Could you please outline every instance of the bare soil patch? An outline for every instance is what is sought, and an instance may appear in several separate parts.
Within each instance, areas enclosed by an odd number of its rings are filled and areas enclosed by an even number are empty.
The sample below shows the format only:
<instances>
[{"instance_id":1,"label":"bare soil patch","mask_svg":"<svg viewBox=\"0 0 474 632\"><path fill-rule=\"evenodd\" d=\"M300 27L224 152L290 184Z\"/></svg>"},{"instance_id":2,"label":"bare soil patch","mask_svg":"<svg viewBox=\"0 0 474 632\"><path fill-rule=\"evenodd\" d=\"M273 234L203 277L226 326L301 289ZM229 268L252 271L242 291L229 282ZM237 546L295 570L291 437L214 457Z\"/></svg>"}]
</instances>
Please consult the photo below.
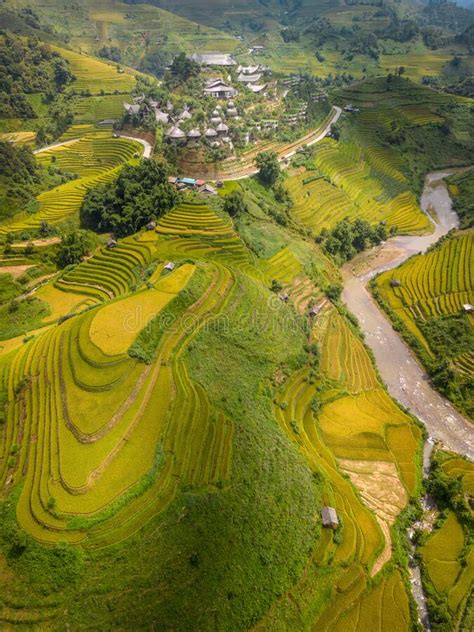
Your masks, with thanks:
<instances>
[{"instance_id":1,"label":"bare soil patch","mask_svg":"<svg viewBox=\"0 0 474 632\"><path fill-rule=\"evenodd\" d=\"M399 512L405 507L408 501L407 493L399 477L394 463L381 461L355 461L339 458L338 463L342 470L348 474L352 482L359 491L363 501L374 513L385 538L385 547L375 562L370 575L375 576L390 558L392 553L392 545L390 533L390 528Z\"/></svg>"},{"instance_id":2,"label":"bare soil patch","mask_svg":"<svg viewBox=\"0 0 474 632\"><path fill-rule=\"evenodd\" d=\"M0 267L0 273L6 273L10 274L14 279L20 276L27 270L35 266L35 264L26 264L28 265L6 266Z\"/></svg>"}]
</instances>

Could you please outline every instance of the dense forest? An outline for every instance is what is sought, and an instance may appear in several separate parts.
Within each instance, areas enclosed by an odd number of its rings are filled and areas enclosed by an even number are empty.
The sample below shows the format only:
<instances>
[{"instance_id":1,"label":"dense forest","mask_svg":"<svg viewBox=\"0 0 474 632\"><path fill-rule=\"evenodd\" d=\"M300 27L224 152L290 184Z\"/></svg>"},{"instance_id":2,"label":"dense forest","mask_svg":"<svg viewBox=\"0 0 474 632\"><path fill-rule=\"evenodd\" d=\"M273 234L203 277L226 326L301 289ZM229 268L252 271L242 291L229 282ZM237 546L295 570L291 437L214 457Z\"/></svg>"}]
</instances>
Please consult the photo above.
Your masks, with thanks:
<instances>
[{"instance_id":1,"label":"dense forest","mask_svg":"<svg viewBox=\"0 0 474 632\"><path fill-rule=\"evenodd\" d=\"M52 100L55 94L62 91L73 78L67 63L60 55L52 51L48 46L33 38L25 40L11 33L7 33L0 40L0 117L28 119L36 117L35 111L25 95L37 93L43 93L46 100Z\"/></svg>"}]
</instances>

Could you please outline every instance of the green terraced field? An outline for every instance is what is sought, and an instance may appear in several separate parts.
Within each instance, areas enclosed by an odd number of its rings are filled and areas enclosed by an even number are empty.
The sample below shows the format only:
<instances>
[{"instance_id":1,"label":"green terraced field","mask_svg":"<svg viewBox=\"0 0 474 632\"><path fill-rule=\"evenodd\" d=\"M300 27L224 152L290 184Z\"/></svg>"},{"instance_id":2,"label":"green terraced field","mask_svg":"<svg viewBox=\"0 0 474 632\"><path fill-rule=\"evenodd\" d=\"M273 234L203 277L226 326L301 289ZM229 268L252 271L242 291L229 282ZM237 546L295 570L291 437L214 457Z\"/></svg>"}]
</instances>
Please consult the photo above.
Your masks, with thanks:
<instances>
[{"instance_id":1,"label":"green terraced field","mask_svg":"<svg viewBox=\"0 0 474 632\"><path fill-rule=\"evenodd\" d=\"M474 285L473 270L471 264L473 258L474 232L466 231L446 241L439 247L424 255L414 257L397 269L383 274L378 278L378 285L391 308L397 311L403 319L412 322L419 318L426 318L458 313L462 310L462 305L474 301L473 289ZM390 283L392 279L400 280L400 286L391 288Z\"/></svg>"},{"instance_id":2,"label":"green terraced field","mask_svg":"<svg viewBox=\"0 0 474 632\"><path fill-rule=\"evenodd\" d=\"M472 313L467 313L464 306L474 303L473 252L473 230L459 232L427 253L413 257L396 269L382 274L376 279L376 287L386 307L394 317L400 319L401 323L419 344L420 357L427 364L435 360L439 352L435 346L437 339L429 337L429 330L424 329L425 323L441 323L443 319L458 316L464 323L464 335L469 336L473 326ZM471 346L464 345L458 349L455 343L444 353L451 367L463 383L472 379L474 372L474 357ZM458 399L457 404L463 407L462 401Z\"/></svg>"},{"instance_id":3,"label":"green terraced field","mask_svg":"<svg viewBox=\"0 0 474 632\"><path fill-rule=\"evenodd\" d=\"M77 215L83 199L88 189L100 183L110 182L117 176L120 169L124 164L131 163L142 153L143 147L137 142L121 138L113 138L110 132L96 132L92 135L77 139L72 139L68 144L45 151L37 155L38 162L43 165L51 165L53 156L57 166L66 171L75 174L78 178L56 187L39 195L37 199L39 207L35 214L29 215L25 213L21 217L0 226L0 235L10 231L18 231L39 228L41 221L46 221L52 224L59 223Z\"/></svg>"},{"instance_id":4,"label":"green terraced field","mask_svg":"<svg viewBox=\"0 0 474 632\"><path fill-rule=\"evenodd\" d=\"M68 322L67 326L50 330L36 342L23 348L19 354L25 358L20 362L26 375L38 374L35 387L29 390L24 404L31 412L38 441L28 457L29 464L17 509L19 525L41 542L54 542L59 538L71 542L85 541L84 545L95 547L123 539L170 502L176 492L176 478L199 484L226 479L230 470L230 446L232 427L221 414L212 411L203 390L189 381L185 367L178 361L189 342L206 322L218 313L233 285L232 275L225 269L214 265L202 272L205 279L204 293L197 303L178 316L185 320L192 314L195 326L191 332L178 327L165 335L156 351L161 361L150 367L136 362L123 353L105 355L93 341L90 332L97 317L96 310ZM154 440L144 430L152 417L155 430ZM47 502L52 496L55 500L55 512L47 512ZM117 327L127 327L130 323L124 318L115 320ZM144 492L134 500L130 495L137 486ZM159 282L155 289L144 290L145 294L161 293ZM162 456L172 451L175 455L172 463ZM158 482L152 474L158 466L160 473ZM173 419L179 422L179 429L172 430ZM187 443L180 440L182 432L187 436ZM181 446L182 456L172 446ZM87 537L83 528L90 524ZM124 466L135 461L135 468ZM108 505L117 509L105 511ZM120 384L119 394L113 389ZM54 444L59 449L50 452ZM199 459L195 465L190 458Z\"/></svg>"},{"instance_id":5,"label":"green terraced field","mask_svg":"<svg viewBox=\"0 0 474 632\"><path fill-rule=\"evenodd\" d=\"M423 578L425 585L425 589L429 595L442 600L446 605L452 619L452 625L461 625L465 617L469 618L470 606L469 601L472 590L472 584L474 580L474 550L470 533L469 522L466 522L466 514L461 518L451 507L446 510L440 525L430 534L419 551L423 564ZM435 455L435 459L442 473L450 479L460 481L460 494L467 499L472 497L474 474L474 464L451 453L437 451Z\"/></svg>"},{"instance_id":6,"label":"green terraced field","mask_svg":"<svg viewBox=\"0 0 474 632\"><path fill-rule=\"evenodd\" d=\"M54 48L60 55L68 61L72 72L76 79L68 87L68 91L74 94L80 94L86 92L93 94L99 94L103 92L111 94L115 92L130 93L136 83L136 79L131 72L118 71L114 65L110 63L106 63L97 59L62 48Z\"/></svg>"},{"instance_id":7,"label":"green terraced field","mask_svg":"<svg viewBox=\"0 0 474 632\"><path fill-rule=\"evenodd\" d=\"M120 119L124 111L123 106L124 101L130 102L132 96L124 93L117 95L96 96L86 97L75 97L74 102L74 120L76 125L96 124L101 121L108 119Z\"/></svg>"}]
</instances>

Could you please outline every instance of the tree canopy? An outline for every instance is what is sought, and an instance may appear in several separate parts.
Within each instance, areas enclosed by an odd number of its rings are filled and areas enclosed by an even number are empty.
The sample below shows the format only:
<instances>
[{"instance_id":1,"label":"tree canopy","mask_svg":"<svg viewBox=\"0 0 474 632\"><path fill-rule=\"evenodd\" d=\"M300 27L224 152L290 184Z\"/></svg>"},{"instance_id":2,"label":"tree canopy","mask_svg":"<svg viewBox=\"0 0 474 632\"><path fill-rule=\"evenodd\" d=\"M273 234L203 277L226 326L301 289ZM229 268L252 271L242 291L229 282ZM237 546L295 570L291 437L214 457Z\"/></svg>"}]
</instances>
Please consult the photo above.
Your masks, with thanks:
<instances>
[{"instance_id":1,"label":"tree canopy","mask_svg":"<svg viewBox=\"0 0 474 632\"><path fill-rule=\"evenodd\" d=\"M48 95L53 95L60 91L74 78L70 71L68 63L58 54L34 38L25 40L18 36L8 33L0 41L0 118L36 118L35 112L24 94L29 94L42 92Z\"/></svg>"},{"instance_id":2,"label":"tree canopy","mask_svg":"<svg viewBox=\"0 0 474 632\"><path fill-rule=\"evenodd\" d=\"M381 223L376 226L372 226L364 219L358 218L353 222L346 218L337 223L335 227L330 231L322 231L320 240L324 241L324 248L328 254L332 255L340 264L353 258L357 253L362 251L371 245L378 244L387 238L387 233L385 225Z\"/></svg>"},{"instance_id":3,"label":"tree canopy","mask_svg":"<svg viewBox=\"0 0 474 632\"><path fill-rule=\"evenodd\" d=\"M247 211L247 206L245 202L244 197L241 191L233 191L226 196L224 200L224 204L223 209L232 217L238 217L243 213Z\"/></svg>"},{"instance_id":4,"label":"tree canopy","mask_svg":"<svg viewBox=\"0 0 474 632\"><path fill-rule=\"evenodd\" d=\"M119 238L136 232L147 223L158 218L173 207L177 203L179 196L174 187L169 184L167 179L169 174L168 167L164 161L154 160L144 160L137 166L125 166L116 181L112 183L100 185L92 189L87 194L80 209L80 220L83 227L101 231L111 231Z\"/></svg>"},{"instance_id":5,"label":"tree canopy","mask_svg":"<svg viewBox=\"0 0 474 632\"><path fill-rule=\"evenodd\" d=\"M259 170L258 176L262 183L268 186L273 186L276 182L280 174L280 167L276 152L271 151L259 153L256 158L256 165Z\"/></svg>"},{"instance_id":6,"label":"tree canopy","mask_svg":"<svg viewBox=\"0 0 474 632\"><path fill-rule=\"evenodd\" d=\"M67 233L63 236L61 241L58 246L57 251L56 262L59 268L63 268L69 265L80 263L88 253L89 254L94 245L94 235L88 231L84 230L75 230Z\"/></svg>"},{"instance_id":7,"label":"tree canopy","mask_svg":"<svg viewBox=\"0 0 474 632\"><path fill-rule=\"evenodd\" d=\"M200 65L189 59L184 52L182 52L175 57L166 76L167 83L172 87L182 84L199 75L200 71Z\"/></svg>"}]
</instances>

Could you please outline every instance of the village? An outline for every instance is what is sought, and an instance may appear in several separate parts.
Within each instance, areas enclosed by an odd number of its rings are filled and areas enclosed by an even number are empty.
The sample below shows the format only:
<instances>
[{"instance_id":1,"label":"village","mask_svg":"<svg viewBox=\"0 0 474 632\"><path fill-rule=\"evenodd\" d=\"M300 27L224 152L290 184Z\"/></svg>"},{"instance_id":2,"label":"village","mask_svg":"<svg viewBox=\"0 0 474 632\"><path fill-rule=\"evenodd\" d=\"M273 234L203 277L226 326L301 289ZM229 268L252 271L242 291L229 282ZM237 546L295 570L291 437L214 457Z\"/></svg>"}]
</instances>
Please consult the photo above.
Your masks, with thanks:
<instances>
[{"instance_id":1,"label":"village","mask_svg":"<svg viewBox=\"0 0 474 632\"><path fill-rule=\"evenodd\" d=\"M124 122L138 128L150 121L160 132L163 142L173 147L176 153L201 152L203 162L214 163L237 156L251 147L266 141L291 141L302 135L310 126L315 124L318 114L326 114L330 110L325 93L321 92L312 95L310 103L298 95L298 87L302 78L298 76L282 78L274 76L268 67L259 63L248 65L238 64L232 55L212 52L188 55L188 60L199 67L200 92L196 95L190 95L188 101L183 103L172 91L165 98L157 99L141 94L134 97L132 103L124 102Z\"/></svg>"}]
</instances>

